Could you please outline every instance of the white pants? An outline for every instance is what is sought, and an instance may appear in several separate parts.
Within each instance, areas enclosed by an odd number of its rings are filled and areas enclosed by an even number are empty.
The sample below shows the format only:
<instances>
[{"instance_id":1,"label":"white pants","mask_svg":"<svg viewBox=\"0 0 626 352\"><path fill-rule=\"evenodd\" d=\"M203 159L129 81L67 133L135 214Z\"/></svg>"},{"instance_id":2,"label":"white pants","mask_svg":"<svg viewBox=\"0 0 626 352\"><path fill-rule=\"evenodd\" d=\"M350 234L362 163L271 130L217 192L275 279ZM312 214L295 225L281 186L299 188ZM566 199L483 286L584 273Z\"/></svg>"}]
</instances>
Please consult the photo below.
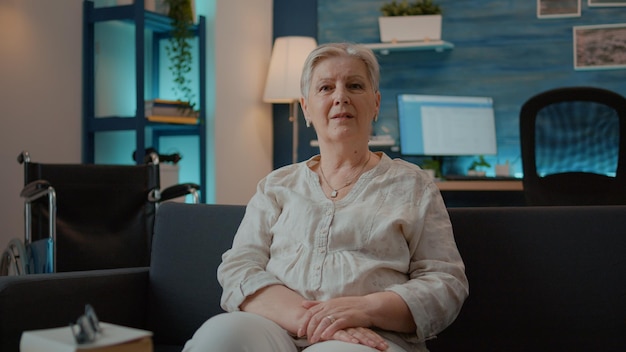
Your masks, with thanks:
<instances>
[{"instance_id":1,"label":"white pants","mask_svg":"<svg viewBox=\"0 0 626 352\"><path fill-rule=\"evenodd\" d=\"M307 347L298 347L299 343L277 324L270 320L255 314L243 312L232 312L215 316L205 322L194 334L184 347L183 352L297 352L301 351L312 352L376 352L377 350L367 346L339 341L326 341L317 343ZM405 352L407 351L390 341L386 340L389 346L388 352Z\"/></svg>"}]
</instances>

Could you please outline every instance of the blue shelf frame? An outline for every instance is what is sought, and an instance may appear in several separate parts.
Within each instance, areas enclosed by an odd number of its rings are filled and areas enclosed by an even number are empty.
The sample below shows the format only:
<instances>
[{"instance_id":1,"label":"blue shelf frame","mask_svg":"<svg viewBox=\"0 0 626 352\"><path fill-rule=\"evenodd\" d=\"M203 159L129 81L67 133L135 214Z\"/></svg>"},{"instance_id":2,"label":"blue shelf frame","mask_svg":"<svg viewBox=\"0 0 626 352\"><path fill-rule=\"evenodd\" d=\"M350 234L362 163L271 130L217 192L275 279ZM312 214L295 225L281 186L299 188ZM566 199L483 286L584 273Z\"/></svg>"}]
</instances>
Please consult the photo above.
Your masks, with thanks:
<instances>
[{"instance_id":1,"label":"blue shelf frame","mask_svg":"<svg viewBox=\"0 0 626 352\"><path fill-rule=\"evenodd\" d=\"M135 160L137 164L143 163L145 153L146 129L150 131L154 148L158 149L160 138L168 136L199 136L200 176L200 184L201 188L200 199L202 203L206 202L206 180L207 176L206 163L207 158L206 121L206 21L205 16L199 16L199 22L191 29L198 38L199 58L199 123L195 125L168 124L149 122L145 117L144 103L145 83L144 67L145 63L145 29L152 30L153 49L152 62L152 92L158 92L159 41L169 38L172 27L170 18L164 15L144 10L144 0L137 0L131 5L95 8L93 1L85 0L83 4L83 124L82 157L83 163L95 163L95 136L97 132L112 131L135 131ZM95 24L103 21L121 21L134 24L135 31L136 116L113 116L95 117Z\"/></svg>"}]
</instances>

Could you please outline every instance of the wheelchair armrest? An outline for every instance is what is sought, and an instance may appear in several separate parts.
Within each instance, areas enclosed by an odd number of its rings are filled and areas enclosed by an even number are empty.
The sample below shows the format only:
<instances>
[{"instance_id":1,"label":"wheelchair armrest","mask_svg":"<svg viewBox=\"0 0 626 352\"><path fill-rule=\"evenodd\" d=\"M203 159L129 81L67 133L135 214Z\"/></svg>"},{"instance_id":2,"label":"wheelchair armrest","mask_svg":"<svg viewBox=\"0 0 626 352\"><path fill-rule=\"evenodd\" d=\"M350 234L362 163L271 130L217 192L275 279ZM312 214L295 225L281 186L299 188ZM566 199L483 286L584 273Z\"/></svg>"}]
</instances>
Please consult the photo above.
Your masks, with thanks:
<instances>
[{"instance_id":1,"label":"wheelchair armrest","mask_svg":"<svg viewBox=\"0 0 626 352\"><path fill-rule=\"evenodd\" d=\"M101 321L144 329L148 297L148 267L130 268L58 273L0 277L0 339L0 351L18 351L22 331L67 326L70 322L74 322L83 313L87 303L92 305Z\"/></svg>"},{"instance_id":2,"label":"wheelchair armrest","mask_svg":"<svg viewBox=\"0 0 626 352\"><path fill-rule=\"evenodd\" d=\"M198 184L190 183L182 183L184 184L179 184L168 187L161 191L161 201L164 201L184 196L191 194L195 195L200 189L200 187Z\"/></svg>"}]
</instances>

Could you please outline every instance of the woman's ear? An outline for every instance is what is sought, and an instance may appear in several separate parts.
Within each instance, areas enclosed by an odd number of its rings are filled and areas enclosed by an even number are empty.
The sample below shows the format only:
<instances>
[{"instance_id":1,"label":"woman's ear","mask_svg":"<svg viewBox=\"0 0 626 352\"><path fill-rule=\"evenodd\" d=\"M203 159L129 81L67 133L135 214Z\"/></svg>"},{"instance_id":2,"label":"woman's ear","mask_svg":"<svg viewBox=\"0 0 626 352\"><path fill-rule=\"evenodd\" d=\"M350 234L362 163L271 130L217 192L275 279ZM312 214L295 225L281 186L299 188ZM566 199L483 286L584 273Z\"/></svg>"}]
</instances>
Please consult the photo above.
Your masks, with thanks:
<instances>
[{"instance_id":1,"label":"woman's ear","mask_svg":"<svg viewBox=\"0 0 626 352\"><path fill-rule=\"evenodd\" d=\"M300 103L303 113L306 125L306 127L310 127L311 125L311 121L308 117L308 106L306 103L306 99L303 97L300 98Z\"/></svg>"},{"instance_id":2,"label":"woman's ear","mask_svg":"<svg viewBox=\"0 0 626 352\"><path fill-rule=\"evenodd\" d=\"M304 97L300 97L300 104L304 115L306 120L308 114L307 110L308 106L306 105L306 101Z\"/></svg>"},{"instance_id":3,"label":"woman's ear","mask_svg":"<svg viewBox=\"0 0 626 352\"><path fill-rule=\"evenodd\" d=\"M376 109L375 114L373 120L373 122L377 122L378 120L380 109L381 95L380 91L378 91L376 92L375 109Z\"/></svg>"}]
</instances>

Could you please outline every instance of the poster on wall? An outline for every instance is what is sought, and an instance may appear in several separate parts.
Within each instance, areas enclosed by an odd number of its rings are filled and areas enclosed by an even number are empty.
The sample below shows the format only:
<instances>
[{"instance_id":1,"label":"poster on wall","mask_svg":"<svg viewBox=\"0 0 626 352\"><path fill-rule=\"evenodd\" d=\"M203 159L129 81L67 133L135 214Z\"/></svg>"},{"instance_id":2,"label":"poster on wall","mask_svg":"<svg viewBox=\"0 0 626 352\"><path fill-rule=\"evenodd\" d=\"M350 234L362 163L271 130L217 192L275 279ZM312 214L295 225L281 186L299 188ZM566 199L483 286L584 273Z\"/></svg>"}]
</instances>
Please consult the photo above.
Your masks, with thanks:
<instances>
[{"instance_id":1,"label":"poster on wall","mask_svg":"<svg viewBox=\"0 0 626 352\"><path fill-rule=\"evenodd\" d=\"M552 18L575 17L581 17L581 0L537 0L537 18Z\"/></svg>"},{"instance_id":2,"label":"poster on wall","mask_svg":"<svg viewBox=\"0 0 626 352\"><path fill-rule=\"evenodd\" d=\"M599 7L624 6L626 6L626 0L588 0L588 6L593 7L595 7L593 6Z\"/></svg>"},{"instance_id":3,"label":"poster on wall","mask_svg":"<svg viewBox=\"0 0 626 352\"><path fill-rule=\"evenodd\" d=\"M582 26L573 26L574 67L576 70L609 69L622 69L626 68L626 51L622 48L626 47L626 23L621 24L613 24Z\"/></svg>"}]
</instances>

